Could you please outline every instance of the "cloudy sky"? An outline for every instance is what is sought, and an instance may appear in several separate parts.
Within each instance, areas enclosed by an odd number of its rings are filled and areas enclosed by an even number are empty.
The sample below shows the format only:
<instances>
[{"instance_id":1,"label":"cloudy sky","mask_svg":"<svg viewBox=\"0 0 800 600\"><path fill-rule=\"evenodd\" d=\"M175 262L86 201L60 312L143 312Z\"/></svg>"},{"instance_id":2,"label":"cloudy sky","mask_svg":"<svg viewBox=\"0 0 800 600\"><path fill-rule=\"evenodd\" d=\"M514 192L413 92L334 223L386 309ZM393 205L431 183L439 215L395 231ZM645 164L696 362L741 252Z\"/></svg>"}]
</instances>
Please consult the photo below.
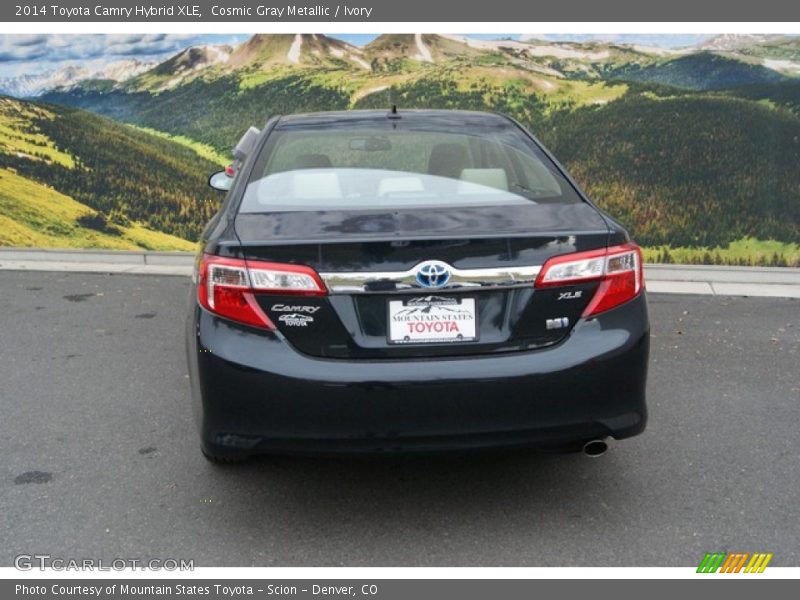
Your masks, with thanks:
<instances>
[{"instance_id":1,"label":"cloudy sky","mask_svg":"<svg viewBox=\"0 0 800 600\"><path fill-rule=\"evenodd\" d=\"M0 35L0 77L10 77L44 72L70 65L78 65L92 68L125 59L134 58L147 62L162 60L189 46L210 43L218 44L225 43L236 44L247 38L247 35L236 36L157 34L105 35L70 35L48 34L44 35Z\"/></svg>"},{"instance_id":2,"label":"cloudy sky","mask_svg":"<svg viewBox=\"0 0 800 600\"><path fill-rule=\"evenodd\" d=\"M72 65L79 65L92 69L124 59L135 58L145 62L160 61L189 46L204 44L228 44L235 45L247 39L250 35L187 35L165 34L99 35L69 35L50 34L46 35L0 35L0 78L37 74ZM469 36L484 39L534 37L555 40L568 40L581 41L591 39L675 47L696 44L712 36L696 35L542 35L528 36L495 34ZM367 34L335 35L355 45L364 45L377 36Z\"/></svg>"}]
</instances>

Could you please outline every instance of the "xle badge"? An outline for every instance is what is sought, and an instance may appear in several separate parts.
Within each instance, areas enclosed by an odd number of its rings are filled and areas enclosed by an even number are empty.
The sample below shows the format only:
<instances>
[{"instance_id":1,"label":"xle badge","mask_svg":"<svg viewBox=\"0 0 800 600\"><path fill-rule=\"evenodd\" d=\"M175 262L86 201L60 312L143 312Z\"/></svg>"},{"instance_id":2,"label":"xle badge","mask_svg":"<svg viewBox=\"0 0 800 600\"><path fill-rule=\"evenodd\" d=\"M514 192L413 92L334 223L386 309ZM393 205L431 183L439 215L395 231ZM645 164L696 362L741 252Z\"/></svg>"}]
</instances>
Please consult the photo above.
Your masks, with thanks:
<instances>
[{"instance_id":1,"label":"xle badge","mask_svg":"<svg viewBox=\"0 0 800 600\"><path fill-rule=\"evenodd\" d=\"M582 290L572 291L559 293L558 300L567 300L578 299L582 297L582 293Z\"/></svg>"}]
</instances>

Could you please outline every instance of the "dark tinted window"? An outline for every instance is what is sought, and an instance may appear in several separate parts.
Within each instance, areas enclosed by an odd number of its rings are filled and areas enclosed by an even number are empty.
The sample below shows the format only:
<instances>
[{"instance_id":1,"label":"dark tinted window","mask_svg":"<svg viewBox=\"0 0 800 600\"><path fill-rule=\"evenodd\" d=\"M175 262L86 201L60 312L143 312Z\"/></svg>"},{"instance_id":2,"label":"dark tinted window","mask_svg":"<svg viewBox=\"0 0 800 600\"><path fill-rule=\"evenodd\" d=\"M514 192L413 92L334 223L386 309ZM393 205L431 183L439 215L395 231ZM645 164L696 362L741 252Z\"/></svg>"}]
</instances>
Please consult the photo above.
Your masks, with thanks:
<instances>
[{"instance_id":1,"label":"dark tinted window","mask_svg":"<svg viewBox=\"0 0 800 600\"><path fill-rule=\"evenodd\" d=\"M403 208L565 202L580 202L580 197L547 157L520 131L510 124L477 132L464 127L451 130L388 121L372 124L359 121L351 127L296 126L273 130L259 157L240 208L241 212L267 212L287 210L362 209L381 207Z\"/></svg>"}]
</instances>

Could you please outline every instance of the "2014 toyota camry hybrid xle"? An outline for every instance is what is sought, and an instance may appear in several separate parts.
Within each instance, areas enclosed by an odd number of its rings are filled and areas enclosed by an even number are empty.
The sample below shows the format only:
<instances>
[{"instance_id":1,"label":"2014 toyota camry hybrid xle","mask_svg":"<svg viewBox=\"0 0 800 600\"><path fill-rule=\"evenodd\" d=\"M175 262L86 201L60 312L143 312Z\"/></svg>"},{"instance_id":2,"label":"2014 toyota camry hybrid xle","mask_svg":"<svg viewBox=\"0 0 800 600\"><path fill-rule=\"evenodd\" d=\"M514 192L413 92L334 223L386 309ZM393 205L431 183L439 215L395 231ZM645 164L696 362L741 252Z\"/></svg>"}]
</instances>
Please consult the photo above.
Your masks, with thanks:
<instances>
[{"instance_id":1,"label":"2014 toyota camry hybrid xle","mask_svg":"<svg viewBox=\"0 0 800 600\"><path fill-rule=\"evenodd\" d=\"M317 452L426 451L518 446L602 454L609 441L642 433L646 422L645 389L649 347L649 327L640 251L621 225L592 204L553 157L515 121L496 113L392 109L385 111L351 111L275 117L261 131L251 127L236 146L232 167L211 177L211 186L228 191L221 208L204 231L194 273L191 311L187 324L187 348L192 396L200 424L202 452L212 461L228 462L268 452Z\"/></svg>"}]
</instances>

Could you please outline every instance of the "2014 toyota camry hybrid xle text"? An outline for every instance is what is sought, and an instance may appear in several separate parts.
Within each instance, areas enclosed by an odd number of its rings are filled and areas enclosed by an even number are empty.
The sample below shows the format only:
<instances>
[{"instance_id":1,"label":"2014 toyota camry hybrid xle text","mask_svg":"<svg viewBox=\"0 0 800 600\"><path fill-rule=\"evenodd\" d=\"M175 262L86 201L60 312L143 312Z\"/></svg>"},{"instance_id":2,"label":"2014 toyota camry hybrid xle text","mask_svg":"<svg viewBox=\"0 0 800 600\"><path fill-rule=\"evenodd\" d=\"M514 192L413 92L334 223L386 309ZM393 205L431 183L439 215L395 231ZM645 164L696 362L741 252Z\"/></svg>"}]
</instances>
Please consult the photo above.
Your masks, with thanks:
<instances>
[{"instance_id":1,"label":"2014 toyota camry hybrid xle text","mask_svg":"<svg viewBox=\"0 0 800 600\"><path fill-rule=\"evenodd\" d=\"M199 419L203 454L223 463L267 452L320 452L421 451L520 446L602 454L609 438L622 439L641 433L646 423L645 389L649 346L649 326L640 252L621 225L595 207L548 152L516 122L498 113L392 110L310 114L272 118L261 131L251 127L234 150L235 164L210 179L211 186L229 191L220 210L206 228L197 257L187 342L192 395Z\"/></svg>"}]
</instances>

